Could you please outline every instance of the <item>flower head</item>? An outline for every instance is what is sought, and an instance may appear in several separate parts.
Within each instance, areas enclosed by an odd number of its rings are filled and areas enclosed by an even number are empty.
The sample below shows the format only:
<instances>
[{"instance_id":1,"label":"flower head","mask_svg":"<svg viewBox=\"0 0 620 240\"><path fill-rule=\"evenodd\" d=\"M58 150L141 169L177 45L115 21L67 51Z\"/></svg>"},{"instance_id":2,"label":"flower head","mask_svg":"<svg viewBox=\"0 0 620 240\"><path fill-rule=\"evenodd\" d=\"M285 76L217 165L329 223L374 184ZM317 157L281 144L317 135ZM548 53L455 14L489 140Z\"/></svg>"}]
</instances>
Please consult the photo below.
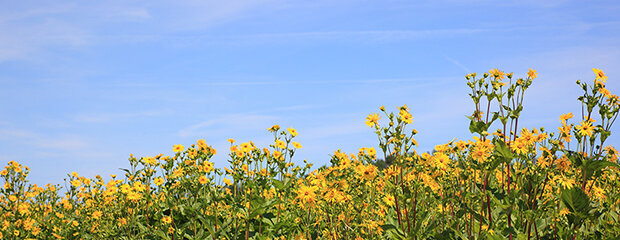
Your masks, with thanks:
<instances>
[{"instance_id":1,"label":"flower head","mask_svg":"<svg viewBox=\"0 0 620 240\"><path fill-rule=\"evenodd\" d=\"M528 72L528 78L529 76L532 80L533 79L537 78L537 75L536 70L530 68Z\"/></svg>"},{"instance_id":2,"label":"flower head","mask_svg":"<svg viewBox=\"0 0 620 240\"><path fill-rule=\"evenodd\" d=\"M268 131L273 132L275 132L279 130L280 128L280 126L278 125L274 125L268 129Z\"/></svg>"},{"instance_id":3,"label":"flower head","mask_svg":"<svg viewBox=\"0 0 620 240\"><path fill-rule=\"evenodd\" d=\"M161 186L164 182L164 179L161 177L157 177L159 178L155 178L153 181L157 186Z\"/></svg>"},{"instance_id":4,"label":"flower head","mask_svg":"<svg viewBox=\"0 0 620 240\"><path fill-rule=\"evenodd\" d=\"M232 185L232 183L229 179L225 178L223 178L223 182L227 185Z\"/></svg>"},{"instance_id":5,"label":"flower head","mask_svg":"<svg viewBox=\"0 0 620 240\"><path fill-rule=\"evenodd\" d=\"M282 149L286 147L286 143L280 140L276 140L275 143L276 147L278 148L282 148Z\"/></svg>"},{"instance_id":6,"label":"flower head","mask_svg":"<svg viewBox=\"0 0 620 240\"><path fill-rule=\"evenodd\" d=\"M286 129L288 130L287 131L294 137L296 137L298 134L296 130L296 129L290 127Z\"/></svg>"},{"instance_id":7,"label":"flower head","mask_svg":"<svg viewBox=\"0 0 620 240\"><path fill-rule=\"evenodd\" d=\"M573 118L571 117L575 117L574 116L571 111L571 113L564 114L560 115L560 121L561 121L563 125L565 125L567 120Z\"/></svg>"},{"instance_id":8,"label":"flower head","mask_svg":"<svg viewBox=\"0 0 620 240\"><path fill-rule=\"evenodd\" d=\"M588 120L584 121L581 121L581 123L580 125L576 127L579 132L582 136L587 136L591 137L593 133L594 127L592 126L592 122Z\"/></svg>"},{"instance_id":9,"label":"flower head","mask_svg":"<svg viewBox=\"0 0 620 240\"><path fill-rule=\"evenodd\" d=\"M489 74L499 80L501 80L505 77L505 73L503 71L496 69L491 69L489 72Z\"/></svg>"},{"instance_id":10,"label":"flower head","mask_svg":"<svg viewBox=\"0 0 620 240\"><path fill-rule=\"evenodd\" d=\"M170 216L165 216L162 218L162 222L165 224L169 224L173 221L172 220Z\"/></svg>"},{"instance_id":11,"label":"flower head","mask_svg":"<svg viewBox=\"0 0 620 240\"><path fill-rule=\"evenodd\" d=\"M178 145L174 145L173 148L173 152L174 152L178 153L183 151L184 150L184 146L180 144L176 144Z\"/></svg>"},{"instance_id":12,"label":"flower head","mask_svg":"<svg viewBox=\"0 0 620 240\"><path fill-rule=\"evenodd\" d=\"M592 69L596 76L596 80L600 80L599 79L603 81L604 82L606 82L607 78L607 77L603 71L599 69L594 68Z\"/></svg>"},{"instance_id":13,"label":"flower head","mask_svg":"<svg viewBox=\"0 0 620 240\"><path fill-rule=\"evenodd\" d=\"M208 182L208 178L207 180L206 176L202 175L204 176L201 176L198 180L200 183L204 185L205 184Z\"/></svg>"},{"instance_id":14,"label":"flower head","mask_svg":"<svg viewBox=\"0 0 620 240\"><path fill-rule=\"evenodd\" d=\"M370 127L376 126L378 123L378 121L381 117L376 113L372 113L374 114L369 114L366 119L366 125Z\"/></svg>"}]
</instances>

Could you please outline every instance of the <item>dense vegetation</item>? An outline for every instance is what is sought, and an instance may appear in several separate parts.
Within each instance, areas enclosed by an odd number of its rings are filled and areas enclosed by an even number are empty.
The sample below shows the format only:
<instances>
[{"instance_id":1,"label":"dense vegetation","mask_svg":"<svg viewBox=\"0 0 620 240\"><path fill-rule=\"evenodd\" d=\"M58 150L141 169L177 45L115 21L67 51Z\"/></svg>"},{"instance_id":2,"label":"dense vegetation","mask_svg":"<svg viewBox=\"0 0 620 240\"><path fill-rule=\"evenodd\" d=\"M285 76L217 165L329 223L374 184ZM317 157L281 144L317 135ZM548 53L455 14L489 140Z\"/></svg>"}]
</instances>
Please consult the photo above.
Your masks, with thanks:
<instances>
[{"instance_id":1,"label":"dense vegetation","mask_svg":"<svg viewBox=\"0 0 620 240\"><path fill-rule=\"evenodd\" d=\"M368 115L365 123L377 133L379 149L362 148L355 155L337 151L331 157L331 165L311 171L311 164L296 165L292 159L301 144L294 141L297 134L294 128L282 129L277 125L268 129L274 136L274 143L264 148L248 142L238 144L230 138L229 168L216 168L210 159L217 152L202 139L190 146L174 145L172 156L129 157L130 167L123 177L112 176L106 183L100 175L91 180L74 173L68 175L66 188L61 190L59 185L39 186L27 183L28 167L10 161L1 173L4 182L0 194L0 238L5 239L428 239L620 239L620 185L617 149L605 144L620 107L618 97L605 89L606 75L596 68L593 84L576 83L585 92L577 99L584 105L576 121L573 113L561 114L558 132L535 128L520 128L519 119L526 91L538 75L531 68L524 78L516 78L497 69L479 75L473 73L466 76L474 106L469 129L475 135L472 139L455 141L436 146L432 153L416 153L416 130L410 128L414 118L405 104L392 114L382 107L381 112ZM376 166L377 158L383 158L381 169Z\"/></svg>"}]
</instances>

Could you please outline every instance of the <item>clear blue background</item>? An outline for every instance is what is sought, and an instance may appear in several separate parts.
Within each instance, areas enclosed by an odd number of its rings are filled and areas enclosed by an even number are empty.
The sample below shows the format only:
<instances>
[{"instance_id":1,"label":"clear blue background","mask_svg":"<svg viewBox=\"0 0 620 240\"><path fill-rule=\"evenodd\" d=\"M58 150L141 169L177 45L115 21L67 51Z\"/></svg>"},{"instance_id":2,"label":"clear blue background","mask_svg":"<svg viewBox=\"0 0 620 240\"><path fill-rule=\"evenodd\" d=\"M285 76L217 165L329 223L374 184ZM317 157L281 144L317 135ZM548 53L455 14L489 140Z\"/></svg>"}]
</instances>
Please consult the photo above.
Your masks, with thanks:
<instances>
[{"instance_id":1,"label":"clear blue background","mask_svg":"<svg viewBox=\"0 0 620 240\"><path fill-rule=\"evenodd\" d=\"M72 170L89 177L121 173L118 168L127 166L130 152L138 156L170 154L173 144L189 145L202 138L218 149L215 166L225 166L228 152L228 137L267 146L272 140L267 128L274 124L296 127L302 147L295 161L307 159L319 166L328 162L330 153L338 149L355 153L359 147L371 147L377 144L373 131L364 125L364 118L384 104L390 111L406 103L412 110L421 152L456 138L471 139L466 116L473 112L464 75L470 72L484 72L496 67L524 78L528 68L535 68L540 75L527 93L521 123L522 127L542 127L557 132L559 114L572 112L579 116L580 106L576 99L580 92L574 82L578 79L590 81L594 78L593 67L600 68L609 76L608 89L618 94L620 74L620 4L616 1L529 1L442 0L424 1L179 1L2 1L0 12L0 165L13 159L31 167L31 180L37 184L59 183ZM617 126L607 143L619 144Z\"/></svg>"}]
</instances>

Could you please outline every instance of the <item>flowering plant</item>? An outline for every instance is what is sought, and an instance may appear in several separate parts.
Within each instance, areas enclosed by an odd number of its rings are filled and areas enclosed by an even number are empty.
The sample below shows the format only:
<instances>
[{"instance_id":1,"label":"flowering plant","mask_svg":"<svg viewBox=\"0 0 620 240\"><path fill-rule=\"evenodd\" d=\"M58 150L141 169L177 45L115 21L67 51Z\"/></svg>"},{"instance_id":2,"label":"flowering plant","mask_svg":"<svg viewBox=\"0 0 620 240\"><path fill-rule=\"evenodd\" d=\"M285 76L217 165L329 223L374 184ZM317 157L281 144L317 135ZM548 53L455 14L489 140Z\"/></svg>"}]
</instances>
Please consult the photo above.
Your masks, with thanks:
<instances>
[{"instance_id":1,"label":"flowering plant","mask_svg":"<svg viewBox=\"0 0 620 240\"><path fill-rule=\"evenodd\" d=\"M432 152L417 153L416 129L409 128L414 119L407 105L398 108L396 114L380 108L381 113L369 114L365 122L378 135L378 149L363 147L355 155L337 151L331 156L330 165L312 170L312 164L297 165L292 159L302 145L294 140L298 133L294 128L281 129L277 124L268 129L274 136L273 144L260 148L250 141L238 144L230 138L229 167L216 168L210 159L218 152L201 139L190 146L176 145L171 149L174 154L129 158L130 168L125 170L123 179L114 175L106 182L100 175L91 180L74 172L68 175L63 194L60 186L48 184L44 188L27 182L29 168L11 160L0 174L4 182L0 194L0 238L6 239L357 239L620 239L620 186L617 150L606 143L620 108L620 99L605 88L607 77L602 70L594 69L595 79L591 85L577 81L584 94L578 98L583 107L579 119L571 123L572 113L561 115L557 133L540 128L520 128L519 122L526 92L538 75L531 68L523 79L494 68L481 76L475 73L465 75L475 109L469 119L472 139L452 141L436 146Z\"/></svg>"}]
</instances>

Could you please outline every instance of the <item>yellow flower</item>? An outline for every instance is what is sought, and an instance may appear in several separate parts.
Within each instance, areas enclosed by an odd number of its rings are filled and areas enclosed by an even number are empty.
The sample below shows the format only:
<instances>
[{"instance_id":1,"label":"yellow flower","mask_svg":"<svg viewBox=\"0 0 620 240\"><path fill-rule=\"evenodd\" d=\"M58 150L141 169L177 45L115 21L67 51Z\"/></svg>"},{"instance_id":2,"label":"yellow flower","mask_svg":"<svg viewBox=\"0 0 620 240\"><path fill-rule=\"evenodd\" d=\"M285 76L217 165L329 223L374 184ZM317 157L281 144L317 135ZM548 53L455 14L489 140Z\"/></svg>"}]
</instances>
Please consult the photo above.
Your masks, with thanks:
<instances>
[{"instance_id":1,"label":"yellow flower","mask_svg":"<svg viewBox=\"0 0 620 240\"><path fill-rule=\"evenodd\" d=\"M503 71L496 69L491 69L489 72L489 74L495 77L496 79L501 80L504 78L505 74Z\"/></svg>"},{"instance_id":2,"label":"yellow flower","mask_svg":"<svg viewBox=\"0 0 620 240\"><path fill-rule=\"evenodd\" d=\"M374 147L369 148L367 149L368 155L372 156L376 155L376 149L375 151Z\"/></svg>"},{"instance_id":3,"label":"yellow flower","mask_svg":"<svg viewBox=\"0 0 620 240\"><path fill-rule=\"evenodd\" d=\"M158 186L160 186L164 183L164 179L161 177L156 178L154 179L154 183Z\"/></svg>"},{"instance_id":4,"label":"yellow flower","mask_svg":"<svg viewBox=\"0 0 620 240\"><path fill-rule=\"evenodd\" d=\"M528 76L532 79L538 78L537 77L537 75L536 70L530 68L528 72Z\"/></svg>"},{"instance_id":5,"label":"yellow flower","mask_svg":"<svg viewBox=\"0 0 620 240\"><path fill-rule=\"evenodd\" d=\"M198 154L197 151L196 151L192 149L188 152L188 156L192 159L195 159L196 158Z\"/></svg>"},{"instance_id":6,"label":"yellow flower","mask_svg":"<svg viewBox=\"0 0 620 240\"><path fill-rule=\"evenodd\" d=\"M561 122L565 125L567 120L572 118L573 117L575 116L571 113L573 112L565 114L560 115L560 117L559 117Z\"/></svg>"},{"instance_id":7,"label":"yellow flower","mask_svg":"<svg viewBox=\"0 0 620 240\"><path fill-rule=\"evenodd\" d=\"M303 147L302 146L300 143L296 142L292 142L292 144L295 148L299 149Z\"/></svg>"},{"instance_id":8,"label":"yellow flower","mask_svg":"<svg viewBox=\"0 0 620 240\"><path fill-rule=\"evenodd\" d=\"M270 154L270 153L269 149L265 148L263 148L263 151L266 156L269 156Z\"/></svg>"},{"instance_id":9,"label":"yellow flower","mask_svg":"<svg viewBox=\"0 0 620 240\"><path fill-rule=\"evenodd\" d=\"M239 146L241 147L241 151L246 152L248 152L252 150L252 146L251 144L246 142L247 143L243 143Z\"/></svg>"},{"instance_id":10,"label":"yellow flower","mask_svg":"<svg viewBox=\"0 0 620 240\"><path fill-rule=\"evenodd\" d=\"M605 190L595 185L591 187L590 194L600 200L604 199L606 198L605 194Z\"/></svg>"},{"instance_id":11,"label":"yellow flower","mask_svg":"<svg viewBox=\"0 0 620 240\"><path fill-rule=\"evenodd\" d=\"M227 185L232 185L232 183L229 179L225 178L223 178L223 182Z\"/></svg>"},{"instance_id":12,"label":"yellow flower","mask_svg":"<svg viewBox=\"0 0 620 240\"><path fill-rule=\"evenodd\" d=\"M603 95L608 99L612 98L613 96L609 90L603 87L601 87L600 89L599 87L599 92Z\"/></svg>"},{"instance_id":13,"label":"yellow flower","mask_svg":"<svg viewBox=\"0 0 620 240\"><path fill-rule=\"evenodd\" d=\"M576 127L579 131L579 135L580 134L583 136L592 136L594 128L592 125L591 121L581 121L581 123L580 125Z\"/></svg>"},{"instance_id":14,"label":"yellow flower","mask_svg":"<svg viewBox=\"0 0 620 240\"><path fill-rule=\"evenodd\" d=\"M613 146L609 145L604 148L604 149L607 154L609 157L609 161L614 162L616 162L618 159L619 152Z\"/></svg>"},{"instance_id":15,"label":"yellow flower","mask_svg":"<svg viewBox=\"0 0 620 240\"><path fill-rule=\"evenodd\" d=\"M383 199L383 201L387 204L385 205L392 206L394 205L394 200L395 200L393 196L391 195L386 195Z\"/></svg>"},{"instance_id":16,"label":"yellow flower","mask_svg":"<svg viewBox=\"0 0 620 240\"><path fill-rule=\"evenodd\" d=\"M600 79L601 80L606 83L607 77L603 71L599 69L594 68L592 69L596 76L596 80Z\"/></svg>"},{"instance_id":17,"label":"yellow flower","mask_svg":"<svg viewBox=\"0 0 620 240\"><path fill-rule=\"evenodd\" d=\"M298 135L297 131L293 128L289 127L288 129L287 127L287 131L294 137Z\"/></svg>"},{"instance_id":18,"label":"yellow flower","mask_svg":"<svg viewBox=\"0 0 620 240\"><path fill-rule=\"evenodd\" d=\"M147 158L143 158L143 160L146 164L151 165L156 165L158 161L156 158L152 157L145 157Z\"/></svg>"},{"instance_id":19,"label":"yellow flower","mask_svg":"<svg viewBox=\"0 0 620 240\"><path fill-rule=\"evenodd\" d=\"M184 150L184 146L180 144L176 145L174 145L173 148L173 152L174 152L178 153L183 151Z\"/></svg>"},{"instance_id":20,"label":"yellow flower","mask_svg":"<svg viewBox=\"0 0 620 240\"><path fill-rule=\"evenodd\" d=\"M172 221L171 217L167 216L165 216L162 218L162 222L165 224L170 224Z\"/></svg>"},{"instance_id":21,"label":"yellow flower","mask_svg":"<svg viewBox=\"0 0 620 240\"><path fill-rule=\"evenodd\" d=\"M278 125L274 125L268 129L268 131L273 132L275 132L279 130L280 128L280 126Z\"/></svg>"},{"instance_id":22,"label":"yellow flower","mask_svg":"<svg viewBox=\"0 0 620 240\"><path fill-rule=\"evenodd\" d=\"M521 137L519 138L517 138L517 140L513 142L511 146L510 147L515 153L520 154L524 154L528 153L529 148L529 144L526 139L525 139Z\"/></svg>"},{"instance_id":23,"label":"yellow flower","mask_svg":"<svg viewBox=\"0 0 620 240\"><path fill-rule=\"evenodd\" d=\"M78 180L77 179L72 181L71 180L71 184L75 187L77 187L81 186L82 183Z\"/></svg>"},{"instance_id":24,"label":"yellow flower","mask_svg":"<svg viewBox=\"0 0 620 240\"><path fill-rule=\"evenodd\" d=\"M372 180L377 174L377 168L373 165L369 165L358 165L355 169L356 171L361 177L362 178L366 180Z\"/></svg>"},{"instance_id":25,"label":"yellow flower","mask_svg":"<svg viewBox=\"0 0 620 240\"><path fill-rule=\"evenodd\" d=\"M306 204L313 205L316 199L316 196L315 191L319 189L315 186L311 186L301 185L299 189L296 190L297 195L296 199L300 200L301 202Z\"/></svg>"},{"instance_id":26,"label":"yellow flower","mask_svg":"<svg viewBox=\"0 0 620 240\"><path fill-rule=\"evenodd\" d=\"M92 218L94 219L98 219L102 216L102 212L100 211L96 211L92 213Z\"/></svg>"},{"instance_id":27,"label":"yellow flower","mask_svg":"<svg viewBox=\"0 0 620 240\"><path fill-rule=\"evenodd\" d=\"M405 104L404 106L400 108L399 117L401 120L408 124L412 123L412 120L413 118L411 113L409 113L408 108Z\"/></svg>"},{"instance_id":28,"label":"yellow flower","mask_svg":"<svg viewBox=\"0 0 620 240\"><path fill-rule=\"evenodd\" d=\"M276 147L279 148L285 148L286 146L286 145L283 141L279 140L276 140L275 143L276 143Z\"/></svg>"},{"instance_id":29,"label":"yellow flower","mask_svg":"<svg viewBox=\"0 0 620 240\"><path fill-rule=\"evenodd\" d=\"M206 162L203 164L202 171L203 171L207 173L212 172L214 168L213 167L213 163L211 162Z\"/></svg>"},{"instance_id":30,"label":"yellow flower","mask_svg":"<svg viewBox=\"0 0 620 240\"><path fill-rule=\"evenodd\" d=\"M198 180L200 183L204 185L205 184L209 181L208 180L205 176L201 176Z\"/></svg>"},{"instance_id":31,"label":"yellow flower","mask_svg":"<svg viewBox=\"0 0 620 240\"><path fill-rule=\"evenodd\" d=\"M570 178L568 178L562 175L561 177L557 177L558 183L561 186L565 189L569 189L573 187L574 183L574 179Z\"/></svg>"},{"instance_id":32,"label":"yellow flower","mask_svg":"<svg viewBox=\"0 0 620 240\"><path fill-rule=\"evenodd\" d=\"M280 159L280 158L282 155L283 154L279 151L274 151L273 154L274 159Z\"/></svg>"},{"instance_id":33,"label":"yellow flower","mask_svg":"<svg viewBox=\"0 0 620 240\"><path fill-rule=\"evenodd\" d=\"M236 141L235 140L231 138L231 139L226 140L232 144Z\"/></svg>"},{"instance_id":34,"label":"yellow flower","mask_svg":"<svg viewBox=\"0 0 620 240\"><path fill-rule=\"evenodd\" d=\"M378 125L378 119L379 121L381 117L376 113L372 113L374 114L369 114L366 119L366 125L370 127Z\"/></svg>"},{"instance_id":35,"label":"yellow flower","mask_svg":"<svg viewBox=\"0 0 620 240\"><path fill-rule=\"evenodd\" d=\"M479 162L483 162L487 160L490 157L493 146L489 139L484 140L484 141L475 136L473 138L476 140L475 144L472 150L471 155L473 159Z\"/></svg>"}]
</instances>

